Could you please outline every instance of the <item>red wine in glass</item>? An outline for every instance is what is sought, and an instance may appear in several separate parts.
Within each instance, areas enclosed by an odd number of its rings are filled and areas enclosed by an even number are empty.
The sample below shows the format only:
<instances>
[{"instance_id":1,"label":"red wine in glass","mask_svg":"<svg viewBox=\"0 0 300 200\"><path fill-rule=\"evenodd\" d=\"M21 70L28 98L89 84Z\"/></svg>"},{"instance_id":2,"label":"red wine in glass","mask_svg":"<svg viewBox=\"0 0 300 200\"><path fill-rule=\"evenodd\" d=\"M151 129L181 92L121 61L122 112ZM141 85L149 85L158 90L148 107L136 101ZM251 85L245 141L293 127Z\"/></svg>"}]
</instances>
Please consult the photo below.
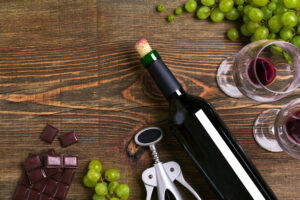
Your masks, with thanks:
<instances>
[{"instance_id":1,"label":"red wine in glass","mask_svg":"<svg viewBox=\"0 0 300 200\"><path fill-rule=\"evenodd\" d=\"M285 125L286 127L286 131L289 138L293 141L299 144L300 144L300 110L298 110L290 115L287 120Z\"/></svg>"},{"instance_id":2,"label":"red wine in glass","mask_svg":"<svg viewBox=\"0 0 300 200\"><path fill-rule=\"evenodd\" d=\"M261 84L265 86L269 85L275 79L276 73L276 69L274 65L271 62L264 58L260 57L259 56L256 60L256 66L254 66L255 60L255 59L252 60L249 65L248 70L248 75L252 83L258 85L259 83L257 79L257 77L258 78Z\"/></svg>"}]
</instances>

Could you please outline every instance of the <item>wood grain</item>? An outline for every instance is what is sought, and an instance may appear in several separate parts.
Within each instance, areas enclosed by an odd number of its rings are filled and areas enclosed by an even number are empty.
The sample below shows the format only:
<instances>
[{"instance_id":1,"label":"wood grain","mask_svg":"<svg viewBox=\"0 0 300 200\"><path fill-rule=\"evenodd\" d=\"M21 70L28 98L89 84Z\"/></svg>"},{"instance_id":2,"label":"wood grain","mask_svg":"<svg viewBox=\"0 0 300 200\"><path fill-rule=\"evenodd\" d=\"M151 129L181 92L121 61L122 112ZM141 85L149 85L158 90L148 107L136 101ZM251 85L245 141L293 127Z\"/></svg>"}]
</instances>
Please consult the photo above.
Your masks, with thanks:
<instances>
[{"instance_id":1,"label":"wood grain","mask_svg":"<svg viewBox=\"0 0 300 200\"><path fill-rule=\"evenodd\" d=\"M226 40L224 35L225 29L238 25L227 22L216 24L206 21L199 21L190 14L185 13L178 17L174 23L170 24L165 21L165 17L176 7L182 6L183 1L151 0L66 0L60 1L48 0L16 1L0 2L0 104L0 199L11 199L22 170L22 164L29 152L40 152L51 147L62 153L78 154L80 167L68 195L68 199L91 199L93 192L83 187L80 181L86 172L87 163L92 159L98 159L103 162L104 168L118 168L121 173L121 182L128 183L132 191L130 199L145 199L145 190L141 180L141 172L153 164L148 150L138 147L132 142L132 138L137 131L146 126L157 125L164 129L166 136L157 147L162 161L175 161L180 163L187 181L194 187L205 200L212 200L216 199L213 193L178 143L168 128L168 114L167 103L147 73L142 67L133 45L141 37L147 37L153 47L158 50L166 63L189 93L208 99L216 108L239 142L279 198L285 200L297 200L300 181L300 161L293 159L284 153L268 153L257 146L251 133L253 122L257 114L268 108L279 108L290 100L299 96L300 90L275 103L263 104L246 99L232 99L224 95L218 88L215 81L216 68L225 57L235 55L246 42L245 40L233 42ZM39 136L46 123L51 123L63 133L76 129L80 142L67 148L61 148L57 139L50 145L40 140ZM164 3L168 10L163 13L154 12L157 3ZM181 188L185 199L192 199L188 192Z\"/></svg>"}]
</instances>

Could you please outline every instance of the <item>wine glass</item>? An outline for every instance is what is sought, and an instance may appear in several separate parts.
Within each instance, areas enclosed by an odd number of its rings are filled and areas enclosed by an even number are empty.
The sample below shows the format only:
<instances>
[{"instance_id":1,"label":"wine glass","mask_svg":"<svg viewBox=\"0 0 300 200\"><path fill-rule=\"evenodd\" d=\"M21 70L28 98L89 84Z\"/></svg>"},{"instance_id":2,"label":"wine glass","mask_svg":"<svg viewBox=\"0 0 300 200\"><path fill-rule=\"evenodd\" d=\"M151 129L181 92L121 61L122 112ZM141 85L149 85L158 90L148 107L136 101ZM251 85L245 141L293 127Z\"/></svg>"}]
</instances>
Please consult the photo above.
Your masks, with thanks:
<instances>
[{"instance_id":1,"label":"wine glass","mask_svg":"<svg viewBox=\"0 0 300 200\"><path fill-rule=\"evenodd\" d=\"M257 143L263 148L269 151L273 152L277 152L284 151L290 155L295 158L300 159L300 98L295 99L280 109L269 109L259 114L255 122L253 130L254 137Z\"/></svg>"},{"instance_id":2,"label":"wine glass","mask_svg":"<svg viewBox=\"0 0 300 200\"><path fill-rule=\"evenodd\" d=\"M235 98L239 98L246 96L254 100L261 102L269 102L278 100L286 96L297 88L300 84L300 55L299 50L297 47L290 43L282 41L264 40L260 40L249 44L240 50L238 54L235 58L231 57L226 59L221 63L217 72L217 81L218 85L223 92L228 95Z\"/></svg>"}]
</instances>

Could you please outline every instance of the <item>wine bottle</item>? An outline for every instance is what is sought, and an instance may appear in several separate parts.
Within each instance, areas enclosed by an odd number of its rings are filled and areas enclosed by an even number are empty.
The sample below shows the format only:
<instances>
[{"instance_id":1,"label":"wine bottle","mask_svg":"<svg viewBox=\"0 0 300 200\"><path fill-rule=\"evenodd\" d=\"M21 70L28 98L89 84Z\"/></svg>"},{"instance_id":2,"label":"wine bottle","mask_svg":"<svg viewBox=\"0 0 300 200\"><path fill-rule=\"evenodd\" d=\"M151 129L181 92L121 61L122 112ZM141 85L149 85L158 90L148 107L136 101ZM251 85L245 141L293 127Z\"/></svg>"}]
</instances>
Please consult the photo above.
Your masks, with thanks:
<instances>
[{"instance_id":1,"label":"wine bottle","mask_svg":"<svg viewBox=\"0 0 300 200\"><path fill-rule=\"evenodd\" d=\"M224 124L211 104L204 99L186 94L177 80L163 62L157 51L152 50L146 39L142 38L136 44L136 49L140 55L142 64L147 69L169 103L171 126L172 131L187 153L215 192L218 199L239 200L276 200L276 197L238 143L233 137L228 129Z\"/></svg>"}]
</instances>

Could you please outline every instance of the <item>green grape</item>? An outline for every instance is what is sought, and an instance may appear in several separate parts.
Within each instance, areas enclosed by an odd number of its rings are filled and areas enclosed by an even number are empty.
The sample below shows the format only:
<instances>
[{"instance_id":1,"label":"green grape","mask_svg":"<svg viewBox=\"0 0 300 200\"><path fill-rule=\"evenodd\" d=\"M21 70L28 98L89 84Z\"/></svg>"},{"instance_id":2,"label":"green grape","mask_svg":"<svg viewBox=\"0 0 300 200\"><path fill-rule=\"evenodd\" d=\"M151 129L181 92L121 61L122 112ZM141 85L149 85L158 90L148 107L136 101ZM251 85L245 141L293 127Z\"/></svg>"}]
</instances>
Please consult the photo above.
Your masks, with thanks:
<instances>
[{"instance_id":1,"label":"green grape","mask_svg":"<svg viewBox=\"0 0 300 200\"><path fill-rule=\"evenodd\" d=\"M283 27L280 31L280 38L286 41L287 41L293 38L293 32L290 28L286 27Z\"/></svg>"},{"instance_id":2,"label":"green grape","mask_svg":"<svg viewBox=\"0 0 300 200\"><path fill-rule=\"evenodd\" d=\"M244 10L244 14L248 15L249 12L251 8L254 8L252 6L248 5L245 6L243 12Z\"/></svg>"},{"instance_id":3,"label":"green grape","mask_svg":"<svg viewBox=\"0 0 300 200\"><path fill-rule=\"evenodd\" d=\"M262 27L257 28L254 34L254 37L256 41L260 40L267 39L269 34L269 29L264 26L260 26Z\"/></svg>"},{"instance_id":4,"label":"green grape","mask_svg":"<svg viewBox=\"0 0 300 200\"><path fill-rule=\"evenodd\" d=\"M243 15L243 21L246 25L249 21L250 23L250 17L249 19L248 15Z\"/></svg>"},{"instance_id":5,"label":"green grape","mask_svg":"<svg viewBox=\"0 0 300 200\"><path fill-rule=\"evenodd\" d=\"M93 195L93 200L106 200L105 196L99 195L96 193Z\"/></svg>"},{"instance_id":6,"label":"green grape","mask_svg":"<svg viewBox=\"0 0 300 200\"><path fill-rule=\"evenodd\" d=\"M272 11L274 11L276 9L277 5L275 2L270 2L268 5L268 9Z\"/></svg>"},{"instance_id":7,"label":"green grape","mask_svg":"<svg viewBox=\"0 0 300 200\"><path fill-rule=\"evenodd\" d=\"M165 10L165 5L161 4L160 3L157 7L157 11L160 12L166 11Z\"/></svg>"},{"instance_id":8,"label":"green grape","mask_svg":"<svg viewBox=\"0 0 300 200\"><path fill-rule=\"evenodd\" d=\"M230 11L233 7L234 3L233 0L221 0L219 4L219 8L221 11L225 13L226 12Z\"/></svg>"},{"instance_id":9,"label":"green grape","mask_svg":"<svg viewBox=\"0 0 300 200\"><path fill-rule=\"evenodd\" d=\"M263 18L264 16L263 11L257 8L251 8L248 14L249 17L251 21L256 22L260 22Z\"/></svg>"},{"instance_id":10,"label":"green grape","mask_svg":"<svg viewBox=\"0 0 300 200\"><path fill-rule=\"evenodd\" d=\"M98 183L96 182L94 182L90 180L89 180L87 176L84 176L83 179L83 184L87 187L91 188L96 187L94 186Z\"/></svg>"},{"instance_id":11,"label":"green grape","mask_svg":"<svg viewBox=\"0 0 300 200\"><path fill-rule=\"evenodd\" d=\"M197 2L194 0L188 0L185 4L185 10L190 13L196 10L197 6Z\"/></svg>"},{"instance_id":12,"label":"green grape","mask_svg":"<svg viewBox=\"0 0 300 200\"><path fill-rule=\"evenodd\" d=\"M236 40L239 36L238 30L236 28L232 28L227 31L227 35L228 39L232 40Z\"/></svg>"},{"instance_id":13,"label":"green grape","mask_svg":"<svg viewBox=\"0 0 300 200\"><path fill-rule=\"evenodd\" d=\"M244 24L240 27L240 31L242 35L246 36L250 36L253 34L247 30L247 28L246 24Z\"/></svg>"},{"instance_id":14,"label":"green grape","mask_svg":"<svg viewBox=\"0 0 300 200\"><path fill-rule=\"evenodd\" d=\"M271 18L273 14L272 11L265 6L261 8L262 11L264 15L263 19L267 20L267 19Z\"/></svg>"},{"instance_id":15,"label":"green grape","mask_svg":"<svg viewBox=\"0 0 300 200\"><path fill-rule=\"evenodd\" d=\"M272 17L268 20L268 25L271 31L273 32L277 32L281 29L282 25L281 23L281 19L279 15L276 15Z\"/></svg>"},{"instance_id":16,"label":"green grape","mask_svg":"<svg viewBox=\"0 0 300 200\"><path fill-rule=\"evenodd\" d=\"M242 6L244 5L238 5L237 10L240 12L242 12L244 7Z\"/></svg>"},{"instance_id":17,"label":"green grape","mask_svg":"<svg viewBox=\"0 0 300 200\"><path fill-rule=\"evenodd\" d=\"M270 33L268 37L268 39L276 39L276 34L274 33Z\"/></svg>"},{"instance_id":18,"label":"green grape","mask_svg":"<svg viewBox=\"0 0 300 200\"><path fill-rule=\"evenodd\" d=\"M232 8L231 10L225 13L225 17L229 20L233 21L238 19L239 17L239 13L237 9L236 8Z\"/></svg>"},{"instance_id":19,"label":"green grape","mask_svg":"<svg viewBox=\"0 0 300 200\"><path fill-rule=\"evenodd\" d=\"M167 17L167 21L171 23L175 20L175 16L172 14L171 14Z\"/></svg>"},{"instance_id":20,"label":"green grape","mask_svg":"<svg viewBox=\"0 0 300 200\"><path fill-rule=\"evenodd\" d=\"M90 161L90 162L88 166L88 169L94 169L99 172L102 170L102 166L101 162L100 162L97 160L94 160Z\"/></svg>"},{"instance_id":21,"label":"green grape","mask_svg":"<svg viewBox=\"0 0 300 200\"><path fill-rule=\"evenodd\" d=\"M283 2L286 8L296 8L297 4L298 4L298 0L283 0Z\"/></svg>"},{"instance_id":22,"label":"green grape","mask_svg":"<svg viewBox=\"0 0 300 200\"><path fill-rule=\"evenodd\" d=\"M234 0L234 3L239 6L239 5L243 5L244 4L244 0Z\"/></svg>"},{"instance_id":23,"label":"green grape","mask_svg":"<svg viewBox=\"0 0 300 200\"><path fill-rule=\"evenodd\" d=\"M250 33L254 33L258 27L260 27L259 23L250 21L251 22L247 23L247 29Z\"/></svg>"},{"instance_id":24,"label":"green grape","mask_svg":"<svg viewBox=\"0 0 300 200\"><path fill-rule=\"evenodd\" d=\"M112 197L112 198L109 199L111 200L120 200L120 199L116 197Z\"/></svg>"},{"instance_id":25,"label":"green grape","mask_svg":"<svg viewBox=\"0 0 300 200\"><path fill-rule=\"evenodd\" d=\"M99 171L97 171L94 169L89 169L86 176L87 176L87 178L93 182L97 182L100 178L101 175Z\"/></svg>"},{"instance_id":26,"label":"green grape","mask_svg":"<svg viewBox=\"0 0 300 200\"><path fill-rule=\"evenodd\" d=\"M114 192L118 186L119 185L118 182L114 181L112 182L110 182L108 186L108 193L111 195L113 195Z\"/></svg>"},{"instance_id":27,"label":"green grape","mask_svg":"<svg viewBox=\"0 0 300 200\"><path fill-rule=\"evenodd\" d=\"M253 3L258 6L266 6L268 4L269 0L253 0Z\"/></svg>"},{"instance_id":28,"label":"green grape","mask_svg":"<svg viewBox=\"0 0 300 200\"><path fill-rule=\"evenodd\" d=\"M108 192L107 184L103 182L101 183L97 183L95 187L95 191L98 195L102 195L103 196L107 194Z\"/></svg>"},{"instance_id":29,"label":"green grape","mask_svg":"<svg viewBox=\"0 0 300 200\"><path fill-rule=\"evenodd\" d=\"M275 16L276 15L280 15L284 13L285 11L285 7L281 4L277 4L276 9L274 11Z\"/></svg>"},{"instance_id":30,"label":"green grape","mask_svg":"<svg viewBox=\"0 0 300 200\"><path fill-rule=\"evenodd\" d=\"M300 36L298 35L294 37L291 41L291 43L298 47L299 49L300 47Z\"/></svg>"},{"instance_id":31,"label":"green grape","mask_svg":"<svg viewBox=\"0 0 300 200\"><path fill-rule=\"evenodd\" d=\"M298 25L297 28L297 33L300 34L300 25Z\"/></svg>"},{"instance_id":32,"label":"green grape","mask_svg":"<svg viewBox=\"0 0 300 200\"><path fill-rule=\"evenodd\" d=\"M116 188L115 192L118 197L125 197L127 196L128 198L130 191L129 186L125 184L121 184Z\"/></svg>"},{"instance_id":33,"label":"green grape","mask_svg":"<svg viewBox=\"0 0 300 200\"><path fill-rule=\"evenodd\" d=\"M215 8L212 12L210 16L210 17L212 21L218 23L216 22L221 22L224 18L224 13L220 11L220 10L219 8Z\"/></svg>"},{"instance_id":34,"label":"green grape","mask_svg":"<svg viewBox=\"0 0 300 200\"><path fill-rule=\"evenodd\" d=\"M119 179L120 175L119 171L116 169L110 169L106 170L104 175L106 180L110 182L115 181Z\"/></svg>"},{"instance_id":35,"label":"green grape","mask_svg":"<svg viewBox=\"0 0 300 200\"><path fill-rule=\"evenodd\" d=\"M289 27L293 27L297 25L298 23L298 19L295 13L291 11L284 13L281 17L281 23L285 26Z\"/></svg>"},{"instance_id":36,"label":"green grape","mask_svg":"<svg viewBox=\"0 0 300 200\"><path fill-rule=\"evenodd\" d=\"M201 6L197 11L197 12L196 14L198 19L205 19L209 17L210 13L210 8L206 6Z\"/></svg>"},{"instance_id":37,"label":"green grape","mask_svg":"<svg viewBox=\"0 0 300 200\"><path fill-rule=\"evenodd\" d=\"M201 3L205 6L213 6L215 4L215 0L201 0Z\"/></svg>"},{"instance_id":38,"label":"green grape","mask_svg":"<svg viewBox=\"0 0 300 200\"><path fill-rule=\"evenodd\" d=\"M174 12L176 15L180 15L182 12L182 8L176 8L174 11Z\"/></svg>"}]
</instances>

